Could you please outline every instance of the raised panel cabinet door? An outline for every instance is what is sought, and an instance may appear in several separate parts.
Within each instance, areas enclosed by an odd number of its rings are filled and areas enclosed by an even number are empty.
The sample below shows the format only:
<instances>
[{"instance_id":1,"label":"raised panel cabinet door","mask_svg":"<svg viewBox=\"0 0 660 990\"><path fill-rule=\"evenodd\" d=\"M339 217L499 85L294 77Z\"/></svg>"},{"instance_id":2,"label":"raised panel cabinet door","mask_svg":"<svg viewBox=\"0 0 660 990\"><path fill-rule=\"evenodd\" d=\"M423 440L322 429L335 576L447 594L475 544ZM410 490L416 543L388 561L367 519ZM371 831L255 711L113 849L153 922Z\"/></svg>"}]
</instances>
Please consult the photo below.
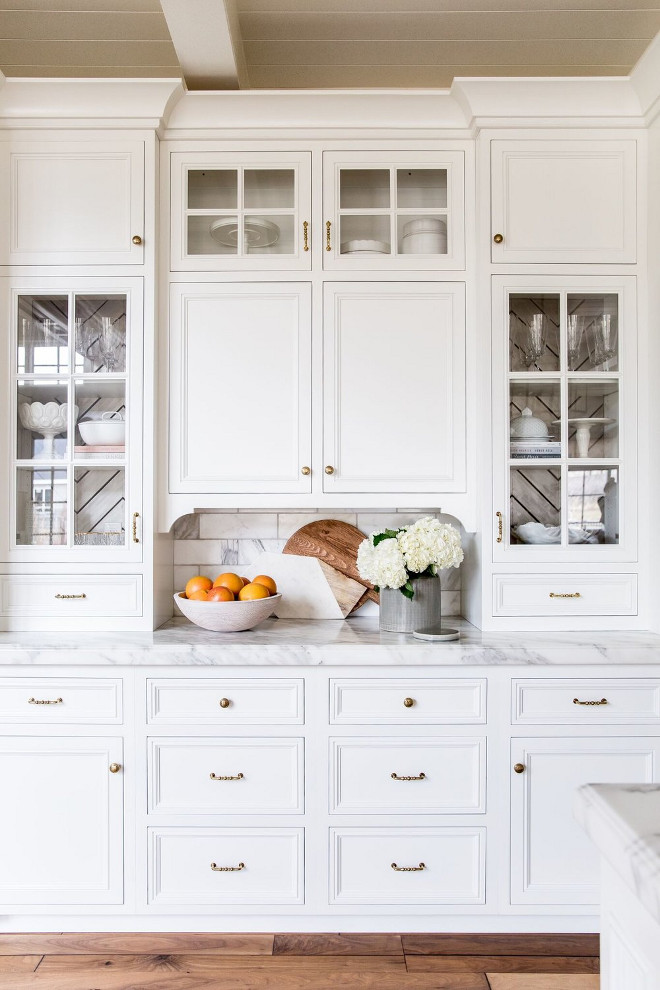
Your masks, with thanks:
<instances>
[{"instance_id":1,"label":"raised panel cabinet door","mask_svg":"<svg viewBox=\"0 0 660 990\"><path fill-rule=\"evenodd\" d=\"M310 464L311 398L311 286L298 283L246 283L220 285L178 285L172 286L170 368L170 491L204 493L295 493L310 491L310 475L301 469Z\"/></svg>"},{"instance_id":2,"label":"raised panel cabinet door","mask_svg":"<svg viewBox=\"0 0 660 990\"><path fill-rule=\"evenodd\" d=\"M493 262L602 263L634 263L636 259L636 144L634 140L617 141L495 140L491 145L492 218L491 255Z\"/></svg>"},{"instance_id":3,"label":"raised panel cabinet door","mask_svg":"<svg viewBox=\"0 0 660 990\"><path fill-rule=\"evenodd\" d=\"M389 492L393 493L456 492L465 491L466 426L465 413L465 314L464 285L453 283L402 282L374 283L326 283L324 306L324 491L329 492Z\"/></svg>"},{"instance_id":4,"label":"raised panel cabinet door","mask_svg":"<svg viewBox=\"0 0 660 990\"><path fill-rule=\"evenodd\" d=\"M144 247L144 143L140 141L88 142L4 142L0 151L1 168L9 188L9 215L2 218L4 263L32 265L51 264L103 265L108 264L142 264Z\"/></svg>"},{"instance_id":5,"label":"raised panel cabinet door","mask_svg":"<svg viewBox=\"0 0 660 990\"><path fill-rule=\"evenodd\" d=\"M53 906L119 904L123 901L123 773L122 739L50 736L6 738L0 739L0 778L2 782L2 814L0 820L0 910L10 912L12 905ZM110 770L112 765L119 765L115 773Z\"/></svg>"},{"instance_id":6,"label":"raised panel cabinet door","mask_svg":"<svg viewBox=\"0 0 660 990\"><path fill-rule=\"evenodd\" d=\"M599 904L599 853L572 814L576 789L586 783L650 783L658 781L658 761L660 746L654 738L557 738L513 739L511 750L512 831L511 836L511 903L523 905L545 904L594 905ZM514 766L525 768L517 773Z\"/></svg>"}]
</instances>

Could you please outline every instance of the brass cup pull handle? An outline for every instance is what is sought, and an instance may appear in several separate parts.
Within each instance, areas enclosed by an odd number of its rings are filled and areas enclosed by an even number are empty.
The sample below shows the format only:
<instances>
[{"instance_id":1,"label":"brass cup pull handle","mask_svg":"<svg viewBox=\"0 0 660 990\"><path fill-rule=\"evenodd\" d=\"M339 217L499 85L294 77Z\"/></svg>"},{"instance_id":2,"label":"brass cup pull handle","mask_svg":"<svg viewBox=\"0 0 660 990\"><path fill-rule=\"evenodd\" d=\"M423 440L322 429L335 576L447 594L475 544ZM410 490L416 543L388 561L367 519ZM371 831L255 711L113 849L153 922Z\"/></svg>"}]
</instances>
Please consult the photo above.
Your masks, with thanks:
<instances>
[{"instance_id":1,"label":"brass cup pull handle","mask_svg":"<svg viewBox=\"0 0 660 990\"><path fill-rule=\"evenodd\" d=\"M304 220L303 225L303 248L304 252L308 252L309 250L308 236L309 228L309 222Z\"/></svg>"},{"instance_id":2,"label":"brass cup pull handle","mask_svg":"<svg viewBox=\"0 0 660 990\"><path fill-rule=\"evenodd\" d=\"M515 773L520 774L524 772L526 768L524 764L520 763L516 763L513 768Z\"/></svg>"},{"instance_id":3,"label":"brass cup pull handle","mask_svg":"<svg viewBox=\"0 0 660 990\"><path fill-rule=\"evenodd\" d=\"M326 251L329 252L332 250L331 245L331 221L327 220L326 223Z\"/></svg>"},{"instance_id":4,"label":"brass cup pull handle","mask_svg":"<svg viewBox=\"0 0 660 990\"><path fill-rule=\"evenodd\" d=\"M140 517L139 512L134 512L132 518L132 541L136 544L140 542L139 538L137 534L137 521Z\"/></svg>"},{"instance_id":5,"label":"brass cup pull handle","mask_svg":"<svg viewBox=\"0 0 660 990\"><path fill-rule=\"evenodd\" d=\"M139 235L134 235L132 238L132 243L137 246L141 245L142 243L142 237Z\"/></svg>"},{"instance_id":6,"label":"brass cup pull handle","mask_svg":"<svg viewBox=\"0 0 660 990\"><path fill-rule=\"evenodd\" d=\"M415 705L415 701L413 698L407 697L406 697L403 702L404 707L409 708L413 707Z\"/></svg>"},{"instance_id":7,"label":"brass cup pull handle","mask_svg":"<svg viewBox=\"0 0 660 990\"><path fill-rule=\"evenodd\" d=\"M241 862L236 866L217 866L215 862L212 862L210 865L212 871L219 872L235 872L243 870L245 868L245 864Z\"/></svg>"},{"instance_id":8,"label":"brass cup pull handle","mask_svg":"<svg viewBox=\"0 0 660 990\"><path fill-rule=\"evenodd\" d=\"M500 233L496 233L493 237L493 241L497 244L501 244L504 240L504 236Z\"/></svg>"},{"instance_id":9,"label":"brass cup pull handle","mask_svg":"<svg viewBox=\"0 0 660 990\"><path fill-rule=\"evenodd\" d=\"M226 698L222 698L219 702L219 704L222 709L226 709L230 707L231 703L230 699Z\"/></svg>"},{"instance_id":10,"label":"brass cup pull handle","mask_svg":"<svg viewBox=\"0 0 660 990\"><path fill-rule=\"evenodd\" d=\"M84 599L87 597L85 593L77 594L64 594L58 593L53 596L57 599L63 600Z\"/></svg>"},{"instance_id":11,"label":"brass cup pull handle","mask_svg":"<svg viewBox=\"0 0 660 990\"><path fill-rule=\"evenodd\" d=\"M608 703L607 699L603 698L599 700L588 700L584 701L574 698L573 701L574 704L586 706L598 706L607 705Z\"/></svg>"},{"instance_id":12,"label":"brass cup pull handle","mask_svg":"<svg viewBox=\"0 0 660 990\"><path fill-rule=\"evenodd\" d=\"M425 863L421 862L417 866L401 867L394 863L391 864L391 868L395 871L400 872L418 872L426 869Z\"/></svg>"},{"instance_id":13,"label":"brass cup pull handle","mask_svg":"<svg viewBox=\"0 0 660 990\"><path fill-rule=\"evenodd\" d=\"M301 469L301 474L304 476L309 476L311 473L311 468L308 466L303 466Z\"/></svg>"},{"instance_id":14,"label":"brass cup pull handle","mask_svg":"<svg viewBox=\"0 0 660 990\"><path fill-rule=\"evenodd\" d=\"M548 596L552 599L577 599L581 598L581 592L567 593L560 593L550 592Z\"/></svg>"},{"instance_id":15,"label":"brass cup pull handle","mask_svg":"<svg viewBox=\"0 0 660 990\"><path fill-rule=\"evenodd\" d=\"M503 516L502 512L498 511L496 512L497 524L497 535L496 542L501 544L503 541Z\"/></svg>"},{"instance_id":16,"label":"brass cup pull handle","mask_svg":"<svg viewBox=\"0 0 660 990\"><path fill-rule=\"evenodd\" d=\"M391 779L402 781L411 781L422 780L426 779L426 774L423 772L416 776L412 775L406 776L400 776L393 772L391 774Z\"/></svg>"},{"instance_id":17,"label":"brass cup pull handle","mask_svg":"<svg viewBox=\"0 0 660 990\"><path fill-rule=\"evenodd\" d=\"M210 772L210 780L221 781L232 781L244 779L244 774L241 772L234 776L230 775L223 776L217 775L213 772Z\"/></svg>"},{"instance_id":18,"label":"brass cup pull handle","mask_svg":"<svg viewBox=\"0 0 660 990\"><path fill-rule=\"evenodd\" d=\"M111 763L109 767L109 771L113 774L115 774L119 772L121 768L121 764L114 762L112 763Z\"/></svg>"},{"instance_id":19,"label":"brass cup pull handle","mask_svg":"<svg viewBox=\"0 0 660 990\"><path fill-rule=\"evenodd\" d=\"M60 697L56 699L52 700L42 700L32 697L28 699L28 704L39 705L54 705L63 703L63 699Z\"/></svg>"}]
</instances>

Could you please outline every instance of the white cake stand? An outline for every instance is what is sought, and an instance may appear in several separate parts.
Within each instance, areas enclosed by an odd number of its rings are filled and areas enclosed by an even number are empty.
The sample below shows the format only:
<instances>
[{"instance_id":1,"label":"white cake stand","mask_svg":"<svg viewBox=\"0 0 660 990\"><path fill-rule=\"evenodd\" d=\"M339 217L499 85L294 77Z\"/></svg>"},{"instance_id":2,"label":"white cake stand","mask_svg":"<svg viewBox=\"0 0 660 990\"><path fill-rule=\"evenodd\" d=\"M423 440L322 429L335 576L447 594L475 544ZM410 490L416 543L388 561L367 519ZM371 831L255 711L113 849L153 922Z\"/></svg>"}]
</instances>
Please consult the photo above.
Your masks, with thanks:
<instances>
[{"instance_id":1,"label":"white cake stand","mask_svg":"<svg viewBox=\"0 0 660 990\"><path fill-rule=\"evenodd\" d=\"M597 425L608 425L617 421L611 418L586 417L582 418L568 418L567 423L576 427L576 441L578 457L583 458L589 458L589 448L592 428ZM562 420L555 420L553 424L560 424Z\"/></svg>"}]
</instances>

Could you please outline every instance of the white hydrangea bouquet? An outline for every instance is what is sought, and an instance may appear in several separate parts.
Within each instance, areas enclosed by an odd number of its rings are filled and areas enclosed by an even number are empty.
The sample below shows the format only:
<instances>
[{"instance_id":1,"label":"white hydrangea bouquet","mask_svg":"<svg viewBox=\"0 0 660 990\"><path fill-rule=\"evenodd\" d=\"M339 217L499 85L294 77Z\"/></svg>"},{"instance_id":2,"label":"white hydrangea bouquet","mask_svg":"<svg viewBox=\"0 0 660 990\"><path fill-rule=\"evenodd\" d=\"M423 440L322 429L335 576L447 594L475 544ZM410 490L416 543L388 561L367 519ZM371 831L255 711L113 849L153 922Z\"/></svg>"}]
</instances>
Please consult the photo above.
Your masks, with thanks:
<instances>
[{"instance_id":1,"label":"white hydrangea bouquet","mask_svg":"<svg viewBox=\"0 0 660 990\"><path fill-rule=\"evenodd\" d=\"M412 524L395 530L389 529L373 533L359 545L357 557L357 566L361 577L373 584L376 589L385 588L399 589L406 598L413 600L414 593L413 579L424 576L436 576L439 570L451 567L459 567L464 558L459 531L452 524L442 523L435 517L425 517Z\"/></svg>"}]
</instances>

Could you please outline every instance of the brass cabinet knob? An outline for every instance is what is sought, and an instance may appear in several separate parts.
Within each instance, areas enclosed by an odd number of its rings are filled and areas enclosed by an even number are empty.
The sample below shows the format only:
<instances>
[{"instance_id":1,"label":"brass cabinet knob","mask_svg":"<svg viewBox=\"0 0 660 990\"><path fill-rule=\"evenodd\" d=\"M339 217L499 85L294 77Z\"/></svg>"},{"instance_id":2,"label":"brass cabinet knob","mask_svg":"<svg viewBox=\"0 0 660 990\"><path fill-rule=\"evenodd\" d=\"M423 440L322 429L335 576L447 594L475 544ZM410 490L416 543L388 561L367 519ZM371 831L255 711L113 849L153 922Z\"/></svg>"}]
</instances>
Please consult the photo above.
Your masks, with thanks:
<instances>
[{"instance_id":1,"label":"brass cabinet knob","mask_svg":"<svg viewBox=\"0 0 660 990\"><path fill-rule=\"evenodd\" d=\"M406 708L410 708L414 706L415 702L413 698L407 697L406 696L403 703Z\"/></svg>"},{"instance_id":2,"label":"brass cabinet knob","mask_svg":"<svg viewBox=\"0 0 660 990\"><path fill-rule=\"evenodd\" d=\"M139 235L134 235L132 238L132 243L137 246L141 245L142 243L142 237Z\"/></svg>"},{"instance_id":3,"label":"brass cabinet knob","mask_svg":"<svg viewBox=\"0 0 660 990\"><path fill-rule=\"evenodd\" d=\"M304 476L309 476L311 473L311 468L308 466L303 466L301 469L301 474Z\"/></svg>"},{"instance_id":4,"label":"brass cabinet knob","mask_svg":"<svg viewBox=\"0 0 660 990\"><path fill-rule=\"evenodd\" d=\"M331 465L326 465L325 470L325 474L330 475L334 474L335 468Z\"/></svg>"},{"instance_id":5,"label":"brass cabinet knob","mask_svg":"<svg viewBox=\"0 0 660 990\"><path fill-rule=\"evenodd\" d=\"M111 763L109 767L109 771L114 774L118 773L119 772L121 768L121 764L114 762L112 763Z\"/></svg>"},{"instance_id":6,"label":"brass cabinet knob","mask_svg":"<svg viewBox=\"0 0 660 990\"><path fill-rule=\"evenodd\" d=\"M526 768L524 764L520 763L516 763L513 768L515 773L520 774L524 772Z\"/></svg>"},{"instance_id":7,"label":"brass cabinet knob","mask_svg":"<svg viewBox=\"0 0 660 990\"><path fill-rule=\"evenodd\" d=\"M220 707L226 710L229 706L230 708L231 703L230 699L226 698L222 698L219 703Z\"/></svg>"},{"instance_id":8,"label":"brass cabinet knob","mask_svg":"<svg viewBox=\"0 0 660 990\"><path fill-rule=\"evenodd\" d=\"M504 237L502 234L498 233L494 235L493 239L494 243L499 244L503 243Z\"/></svg>"}]
</instances>

